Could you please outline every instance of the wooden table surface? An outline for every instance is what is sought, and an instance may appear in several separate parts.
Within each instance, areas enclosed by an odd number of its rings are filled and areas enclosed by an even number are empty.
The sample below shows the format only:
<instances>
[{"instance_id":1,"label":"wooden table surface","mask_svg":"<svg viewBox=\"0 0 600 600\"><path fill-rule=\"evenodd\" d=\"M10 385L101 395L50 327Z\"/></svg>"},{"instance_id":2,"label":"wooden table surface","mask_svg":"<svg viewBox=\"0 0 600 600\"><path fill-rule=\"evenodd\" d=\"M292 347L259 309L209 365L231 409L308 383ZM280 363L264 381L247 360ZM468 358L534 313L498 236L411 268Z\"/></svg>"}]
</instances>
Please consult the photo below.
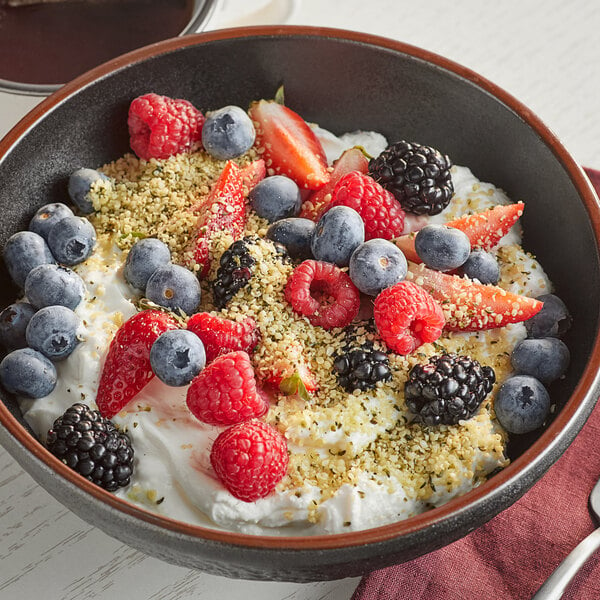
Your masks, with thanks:
<instances>
[{"instance_id":1,"label":"wooden table surface","mask_svg":"<svg viewBox=\"0 0 600 600\"><path fill-rule=\"evenodd\" d=\"M286 0L269 0L255 4L253 13L241 14L241 1L223 0L208 28L274 22L337 27L387 36L442 54L479 72L520 99L551 127L581 165L600 167L600 4L587 0L506 0L494 3L471 0L412 2L396 0L346 1L296 0L293 12L288 10ZM46 600L120 599L137 600L237 599L286 600L342 600L350 598L359 580L355 578L306 584L235 581L169 565L123 545L70 513L27 475L4 449L0 447L0 600L25 600L42 597ZM0 94L0 137L40 99Z\"/></svg>"}]
</instances>

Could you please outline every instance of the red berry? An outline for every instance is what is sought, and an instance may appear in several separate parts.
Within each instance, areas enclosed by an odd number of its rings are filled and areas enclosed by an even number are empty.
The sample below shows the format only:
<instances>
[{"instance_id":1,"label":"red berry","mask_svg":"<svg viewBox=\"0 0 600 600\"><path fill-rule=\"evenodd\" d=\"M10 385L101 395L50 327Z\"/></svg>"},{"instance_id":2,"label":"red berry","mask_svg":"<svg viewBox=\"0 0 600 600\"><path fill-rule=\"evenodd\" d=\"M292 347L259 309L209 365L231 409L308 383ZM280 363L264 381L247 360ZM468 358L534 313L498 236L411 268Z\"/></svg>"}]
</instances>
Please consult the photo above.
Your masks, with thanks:
<instances>
[{"instance_id":1,"label":"red berry","mask_svg":"<svg viewBox=\"0 0 600 600\"><path fill-rule=\"evenodd\" d=\"M233 496L247 502L253 502L268 495L286 475L288 463L287 443L284 437L273 427L261 421L251 420L232 426L219 435L213 445L210 456L212 466L220 480Z\"/></svg>"},{"instance_id":2,"label":"red berry","mask_svg":"<svg viewBox=\"0 0 600 600\"><path fill-rule=\"evenodd\" d=\"M137 156L147 160L151 158L164 159L175 154L192 150L201 143L201 133L205 117L190 102L150 93L139 97L133 100L129 108L128 123L130 138L130 146Z\"/></svg>"},{"instance_id":3,"label":"red berry","mask_svg":"<svg viewBox=\"0 0 600 600\"><path fill-rule=\"evenodd\" d=\"M391 350L402 355L407 355L423 344L435 341L441 334L445 322L442 309L429 293L416 284L406 281L402 281L386 289L377 296L374 306L374 318L377 329L382 339Z\"/></svg>"},{"instance_id":4,"label":"red berry","mask_svg":"<svg viewBox=\"0 0 600 600\"><path fill-rule=\"evenodd\" d=\"M365 223L365 239L381 238L390 240L402 234L404 227L405 214L400 204L393 195L370 177L358 171L353 171L343 176L336 185L332 194L332 202L328 208L339 205L351 207L359 213Z\"/></svg>"},{"instance_id":5,"label":"red berry","mask_svg":"<svg viewBox=\"0 0 600 600\"><path fill-rule=\"evenodd\" d=\"M360 292L352 282L349 275L333 264L314 260L306 260L294 269L287 282L285 290L285 298L292 306L295 311L304 316L314 325L329 329L336 327L343 327L351 323L358 313L360 306Z\"/></svg>"},{"instance_id":6,"label":"red berry","mask_svg":"<svg viewBox=\"0 0 600 600\"><path fill-rule=\"evenodd\" d=\"M243 351L238 351L225 354L218 357L198 374L191 383L187 393L187 406L197 419L205 423L213 425L230 425L264 415L268 409L268 401L261 391L257 388L253 368L247 353Z\"/></svg>"},{"instance_id":7,"label":"red berry","mask_svg":"<svg viewBox=\"0 0 600 600\"><path fill-rule=\"evenodd\" d=\"M204 312L192 315L188 321L187 328L198 336L203 342L206 354L207 363L211 362L218 356L233 351L241 350L250 353L260 340L260 332L256 326L256 322L250 316L239 322L216 316Z\"/></svg>"}]
</instances>

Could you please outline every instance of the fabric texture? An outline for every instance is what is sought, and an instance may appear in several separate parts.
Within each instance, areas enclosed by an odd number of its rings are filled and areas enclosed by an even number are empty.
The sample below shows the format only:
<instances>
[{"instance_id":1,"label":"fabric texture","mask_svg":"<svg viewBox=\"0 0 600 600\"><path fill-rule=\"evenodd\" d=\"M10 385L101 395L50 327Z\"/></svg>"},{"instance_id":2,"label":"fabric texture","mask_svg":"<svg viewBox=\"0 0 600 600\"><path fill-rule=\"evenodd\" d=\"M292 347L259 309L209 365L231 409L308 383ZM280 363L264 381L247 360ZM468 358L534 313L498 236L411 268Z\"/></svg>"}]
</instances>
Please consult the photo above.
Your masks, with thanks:
<instances>
[{"instance_id":1,"label":"fabric texture","mask_svg":"<svg viewBox=\"0 0 600 600\"><path fill-rule=\"evenodd\" d=\"M476 531L444 548L409 562L373 572L364 576L351 600L520 600L529 599L569 552L597 526L588 509L589 493L600 476L600 403L594 410L585 426L565 453L521 499ZM600 600L600 552L597 552L580 571L563 596L566 600ZM585 170L600 195L600 171Z\"/></svg>"}]
</instances>

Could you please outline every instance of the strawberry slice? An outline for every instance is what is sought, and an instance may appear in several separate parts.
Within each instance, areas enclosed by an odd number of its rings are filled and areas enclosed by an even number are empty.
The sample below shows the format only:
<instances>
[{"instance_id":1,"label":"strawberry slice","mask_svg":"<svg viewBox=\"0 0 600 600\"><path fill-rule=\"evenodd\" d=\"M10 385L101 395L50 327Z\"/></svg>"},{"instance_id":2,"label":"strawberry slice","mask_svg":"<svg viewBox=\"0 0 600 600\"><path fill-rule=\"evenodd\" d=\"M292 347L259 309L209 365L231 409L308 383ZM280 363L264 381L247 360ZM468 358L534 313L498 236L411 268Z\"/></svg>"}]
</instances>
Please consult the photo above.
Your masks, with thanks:
<instances>
[{"instance_id":1,"label":"strawberry slice","mask_svg":"<svg viewBox=\"0 0 600 600\"><path fill-rule=\"evenodd\" d=\"M249 114L254 123L256 131L255 146L264 158L268 169L291 178L302 188L316 190L326 184L329 179L329 175L325 153L320 142L308 124L296 113L283 105L273 101L261 100L252 104L249 110Z\"/></svg>"},{"instance_id":2,"label":"strawberry slice","mask_svg":"<svg viewBox=\"0 0 600 600\"><path fill-rule=\"evenodd\" d=\"M99 410L104 417L111 418L126 406L147 384L154 377L149 358L150 350L155 340L166 331L179 328L177 321L166 312L154 310L147 310L138 313L125 322L117 332L110 345L100 378L96 401Z\"/></svg>"},{"instance_id":3,"label":"strawberry slice","mask_svg":"<svg viewBox=\"0 0 600 600\"><path fill-rule=\"evenodd\" d=\"M487 251L497 245L501 238L508 233L511 228L522 215L524 210L524 203L520 202L515 204L505 205L498 205L489 210L474 214L464 216L455 220L447 222L446 225L462 230L469 238L472 248L479 247ZM403 251L407 260L417 263L422 262L415 250L414 243L416 232L395 238L393 242Z\"/></svg>"},{"instance_id":4,"label":"strawberry slice","mask_svg":"<svg viewBox=\"0 0 600 600\"><path fill-rule=\"evenodd\" d=\"M498 328L511 323L523 322L541 311L543 303L535 299L511 293L497 286L476 283L469 279L432 270L420 265L409 263L409 274L407 278L424 288L442 307L446 321L445 329L453 331L475 331Z\"/></svg>"},{"instance_id":5,"label":"strawberry slice","mask_svg":"<svg viewBox=\"0 0 600 600\"><path fill-rule=\"evenodd\" d=\"M299 216L310 219L316 222L329 207L332 200L332 193L339 179L348 173L355 171L367 174L369 161L362 150L356 147L344 151L334 164L329 181L320 189L312 193L304 202Z\"/></svg>"},{"instance_id":6,"label":"strawberry slice","mask_svg":"<svg viewBox=\"0 0 600 600\"><path fill-rule=\"evenodd\" d=\"M266 175L266 165L264 159L259 159L249 164L241 170L241 177L244 190L243 191L244 197L247 197L249 193Z\"/></svg>"}]
</instances>

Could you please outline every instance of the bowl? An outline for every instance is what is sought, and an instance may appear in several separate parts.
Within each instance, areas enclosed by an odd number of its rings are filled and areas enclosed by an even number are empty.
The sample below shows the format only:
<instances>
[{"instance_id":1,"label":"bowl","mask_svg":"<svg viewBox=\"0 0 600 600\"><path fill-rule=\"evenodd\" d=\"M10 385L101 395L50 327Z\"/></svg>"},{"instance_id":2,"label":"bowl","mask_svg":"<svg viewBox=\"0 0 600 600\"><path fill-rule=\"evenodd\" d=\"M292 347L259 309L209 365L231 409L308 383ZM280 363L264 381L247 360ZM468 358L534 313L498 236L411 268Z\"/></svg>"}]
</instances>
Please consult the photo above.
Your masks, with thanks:
<instances>
[{"instance_id":1,"label":"bowl","mask_svg":"<svg viewBox=\"0 0 600 600\"><path fill-rule=\"evenodd\" d=\"M442 57L396 41L355 32L307 27L260 27L217 31L169 40L120 57L74 80L36 107L0 143L0 201L3 217L0 227L0 246L16 231L25 228L34 210L45 203L65 200L68 175L81 165L98 166L128 151L127 109L132 98L150 91L191 100L196 106L213 108L233 103L244 106L256 98L271 97L284 82L287 104L306 118L339 133L360 128L380 131L390 139L402 137L439 148L457 164L468 165L480 179L500 186L513 198L528 202L523 221L526 247L538 256L575 319L567 340L573 357L568 375L552 389L558 405L553 420L543 432L521 437L510 445L511 464L474 490L440 507L401 522L353 533L304 537L254 536L189 525L153 514L120 499L84 480L47 452L29 430L14 399L2 391L0 407L0 441L33 478L80 517L127 544L172 563L230 577L301 582L354 576L431 552L469 533L515 502L558 459L582 427L598 396L600 353L598 338L600 295L600 212L597 198L584 173L553 134L521 103L477 74ZM16 294L3 267L0 272L2 305L12 302Z\"/></svg>"}]
</instances>

